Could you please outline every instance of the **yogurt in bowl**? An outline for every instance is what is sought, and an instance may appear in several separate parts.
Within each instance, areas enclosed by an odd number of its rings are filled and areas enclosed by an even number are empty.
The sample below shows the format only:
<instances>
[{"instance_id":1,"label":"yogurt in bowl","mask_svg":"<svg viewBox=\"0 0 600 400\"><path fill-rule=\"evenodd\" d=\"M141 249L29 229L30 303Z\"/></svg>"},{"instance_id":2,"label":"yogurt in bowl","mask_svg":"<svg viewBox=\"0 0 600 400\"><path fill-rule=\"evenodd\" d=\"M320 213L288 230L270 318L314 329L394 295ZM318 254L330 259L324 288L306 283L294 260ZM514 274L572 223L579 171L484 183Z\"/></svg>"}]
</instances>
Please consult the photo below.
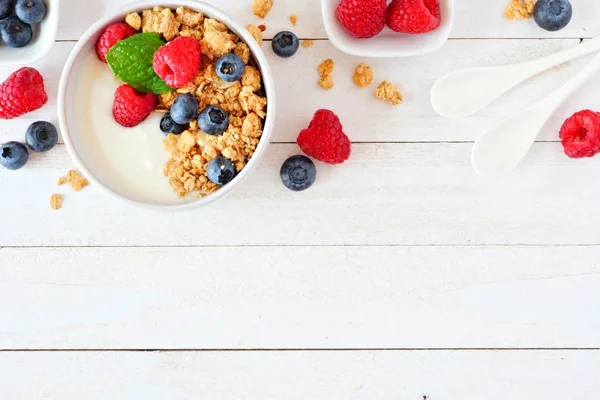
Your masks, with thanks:
<instances>
[{"instance_id":1,"label":"yogurt in bowl","mask_svg":"<svg viewBox=\"0 0 600 400\"><path fill-rule=\"evenodd\" d=\"M101 20L89 29L75 47L66 64L60 83L58 103L61 131L68 150L78 167L89 180L114 196L133 204L161 210L187 210L205 205L231 192L256 166L265 153L273 127L274 115L274 83L265 57L257 43L247 31L221 11L207 4L196 1L182 0L175 3L148 1L134 4ZM156 110L142 123L132 128L124 128L113 119L112 109L115 90L124 83L116 78L109 66L97 57L95 47L98 38L108 25L125 21L126 15L141 15L145 10L143 31L152 31L155 26L159 34L169 40L180 34L160 31L166 26L159 20L153 21L153 9L170 14L169 21L180 20L182 36L189 35L199 39L204 51L203 60L197 77L187 86L159 95ZM221 135L209 136L200 130L194 119L184 133L166 136L160 129L160 121L176 97L183 93L190 93L198 98L201 108L208 105L220 105L231 114L229 129ZM219 55L230 52L240 54L248 64L244 78L237 82L230 83L219 80L214 71L214 64ZM206 164L218 155L231 159L237 170L236 178L224 185L216 185L206 178ZM227 44L224 48L202 40L206 31L222 24L227 27L226 33L235 41L236 49ZM200 26L193 33L184 24L184 19L174 11L180 7L203 14L206 27Z\"/></svg>"}]
</instances>

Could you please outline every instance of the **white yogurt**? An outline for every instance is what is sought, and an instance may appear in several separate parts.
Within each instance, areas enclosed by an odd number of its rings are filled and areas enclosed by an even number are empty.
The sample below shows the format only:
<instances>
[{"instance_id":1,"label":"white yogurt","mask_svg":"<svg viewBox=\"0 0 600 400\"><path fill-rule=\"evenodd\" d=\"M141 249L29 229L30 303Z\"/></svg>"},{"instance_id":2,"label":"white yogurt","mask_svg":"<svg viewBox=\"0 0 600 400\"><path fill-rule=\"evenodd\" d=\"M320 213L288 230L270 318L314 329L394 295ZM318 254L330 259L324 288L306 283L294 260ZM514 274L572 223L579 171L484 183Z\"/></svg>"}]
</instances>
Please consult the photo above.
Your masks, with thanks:
<instances>
[{"instance_id":1,"label":"white yogurt","mask_svg":"<svg viewBox=\"0 0 600 400\"><path fill-rule=\"evenodd\" d=\"M115 89L123 83L116 79L108 65L99 61L93 51L82 63L76 81L75 96L77 100L74 104L75 125L87 152L86 163L95 164L92 171L102 171L98 179L111 182L109 186L129 198L150 203L173 204L181 204L197 198L191 196L181 200L173 191L168 180L163 174L163 168L169 157L168 152L164 150L163 141L165 137L159 126L162 114L153 112L144 122L133 128L125 128L116 123L112 116L112 109Z\"/></svg>"}]
</instances>

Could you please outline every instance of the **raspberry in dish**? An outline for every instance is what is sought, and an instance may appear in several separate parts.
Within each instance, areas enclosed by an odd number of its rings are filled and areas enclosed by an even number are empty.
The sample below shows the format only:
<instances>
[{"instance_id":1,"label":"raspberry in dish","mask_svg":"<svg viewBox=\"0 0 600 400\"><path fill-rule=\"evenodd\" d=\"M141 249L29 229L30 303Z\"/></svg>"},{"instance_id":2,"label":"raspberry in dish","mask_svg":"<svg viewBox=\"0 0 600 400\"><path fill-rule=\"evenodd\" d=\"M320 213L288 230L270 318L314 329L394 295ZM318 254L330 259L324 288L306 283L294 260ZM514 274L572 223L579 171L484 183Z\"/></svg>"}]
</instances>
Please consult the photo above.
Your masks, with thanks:
<instances>
[{"instance_id":1,"label":"raspberry in dish","mask_svg":"<svg viewBox=\"0 0 600 400\"><path fill-rule=\"evenodd\" d=\"M330 110L323 109L316 111L307 129L302 130L297 138L297 142L304 153L313 158L329 164L340 164L346 161L350 157L351 151L351 143L348 137L344 132L340 121L337 115Z\"/></svg>"},{"instance_id":2,"label":"raspberry in dish","mask_svg":"<svg viewBox=\"0 0 600 400\"><path fill-rule=\"evenodd\" d=\"M369 38L375 36L381 32L385 26L386 20L387 3L386 0L342 0L336 10L336 17L345 28L357 38Z\"/></svg>"},{"instance_id":3,"label":"raspberry in dish","mask_svg":"<svg viewBox=\"0 0 600 400\"><path fill-rule=\"evenodd\" d=\"M106 55L111 48L118 42L131 36L137 33L132 27L125 23L117 23L109 26L102 34L98 40L96 46L96 52L98 56L101 61L106 62Z\"/></svg>"},{"instance_id":4,"label":"raspberry in dish","mask_svg":"<svg viewBox=\"0 0 600 400\"><path fill-rule=\"evenodd\" d=\"M191 37L180 36L161 47L155 53L153 59L154 70L160 78L164 80L167 85L172 88L181 88L188 84L195 77L199 70L201 61L201 50L200 43L195 39Z\"/></svg>"},{"instance_id":5,"label":"raspberry in dish","mask_svg":"<svg viewBox=\"0 0 600 400\"><path fill-rule=\"evenodd\" d=\"M432 31L439 27L441 21L439 0L393 0L388 8L387 17L387 24L393 31L402 33L415 34L420 34Z\"/></svg>"},{"instance_id":6,"label":"raspberry in dish","mask_svg":"<svg viewBox=\"0 0 600 400\"><path fill-rule=\"evenodd\" d=\"M115 93L112 113L116 122L125 127L132 127L136 126L145 120L155 108L156 102L156 96L151 93L143 93L126 84L118 87Z\"/></svg>"},{"instance_id":7,"label":"raspberry in dish","mask_svg":"<svg viewBox=\"0 0 600 400\"><path fill-rule=\"evenodd\" d=\"M563 124L560 130L559 135L566 155L571 158L583 158L592 157L600 152L600 114L590 110L584 110L576 113L567 119Z\"/></svg>"}]
</instances>

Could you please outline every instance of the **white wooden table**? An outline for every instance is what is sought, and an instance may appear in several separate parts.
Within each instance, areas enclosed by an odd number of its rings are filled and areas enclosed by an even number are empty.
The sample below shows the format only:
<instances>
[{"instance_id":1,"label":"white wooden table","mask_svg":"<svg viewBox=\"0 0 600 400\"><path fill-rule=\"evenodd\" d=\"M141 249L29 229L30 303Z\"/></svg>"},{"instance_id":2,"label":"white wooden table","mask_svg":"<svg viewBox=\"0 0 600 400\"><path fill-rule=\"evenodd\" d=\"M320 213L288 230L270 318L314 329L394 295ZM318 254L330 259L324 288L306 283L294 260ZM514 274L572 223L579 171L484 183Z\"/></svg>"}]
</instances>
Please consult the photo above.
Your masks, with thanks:
<instances>
[{"instance_id":1,"label":"white wooden table","mask_svg":"<svg viewBox=\"0 0 600 400\"><path fill-rule=\"evenodd\" d=\"M600 33L600 3L594 0L574 0L575 16L569 27L555 34L543 32L532 21L510 22L502 17L507 0L458 0L453 38L436 54L404 60L363 60L343 55L328 42L321 22L319 0L277 0L267 20L267 37L290 26L288 14L298 14L297 36L319 40L290 60L278 59L264 43L276 78L279 101L276 132L266 160L246 185L222 203L196 212L172 215L152 213L120 204L92 186L79 193L65 191L64 209L53 213L47 199L58 190L55 180L73 166L63 144L46 155L34 155L25 170L0 174L0 399L111 399L182 399L255 400L278 399L369 400L594 399L600 386L600 159L570 160L563 155L556 131L566 116L583 108L600 109L600 76L561 107L517 172L499 181L479 179L469 164L473 139L485 129L548 92L579 70L588 59L577 60L540 76L472 118L454 122L438 117L429 106L428 91L435 79L456 68L527 60L572 45ZM279 165L288 156L299 152L294 139L318 107L335 109L354 143L352 160L338 168L319 165L318 185L297 195L283 188L278 176ZM38 119L56 120L56 95L61 68L74 43L92 22L123 1L61 0L61 29L53 52L36 66L45 77L51 100L47 106L24 119L0 123L0 141L21 140L28 123ZM373 89L356 89L350 78L354 66L362 60L373 66L377 79L397 81L406 98L397 109L371 98ZM328 56L336 60L335 88L327 93L317 86L316 66ZM260 23L250 12L250 0L211 0L245 23ZM0 68L0 80L8 76L12 69Z\"/></svg>"}]
</instances>

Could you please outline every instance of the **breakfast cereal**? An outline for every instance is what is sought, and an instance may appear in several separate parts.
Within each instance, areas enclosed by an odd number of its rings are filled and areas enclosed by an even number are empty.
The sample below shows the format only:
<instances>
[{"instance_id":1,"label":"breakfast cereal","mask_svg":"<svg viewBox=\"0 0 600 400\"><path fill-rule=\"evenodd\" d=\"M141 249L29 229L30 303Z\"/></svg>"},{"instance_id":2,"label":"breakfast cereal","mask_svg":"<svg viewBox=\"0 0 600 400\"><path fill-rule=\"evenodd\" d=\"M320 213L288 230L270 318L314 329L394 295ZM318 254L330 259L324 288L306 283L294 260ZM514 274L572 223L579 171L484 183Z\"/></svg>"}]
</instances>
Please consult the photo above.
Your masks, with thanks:
<instances>
[{"instance_id":1,"label":"breakfast cereal","mask_svg":"<svg viewBox=\"0 0 600 400\"><path fill-rule=\"evenodd\" d=\"M402 103L403 99L402 95L396 85L388 81L383 81L376 89L376 96L378 99L390 102L391 104L395 106Z\"/></svg>"},{"instance_id":2,"label":"breakfast cereal","mask_svg":"<svg viewBox=\"0 0 600 400\"><path fill-rule=\"evenodd\" d=\"M90 183L75 170L69 170L65 177L60 177L58 181L58 185L61 186L67 183L71 186L72 189L78 192L87 186Z\"/></svg>"},{"instance_id":3,"label":"breakfast cereal","mask_svg":"<svg viewBox=\"0 0 600 400\"><path fill-rule=\"evenodd\" d=\"M289 17L290 22L295 26L296 26L297 22L297 15L295 14L291 14Z\"/></svg>"},{"instance_id":4,"label":"breakfast cereal","mask_svg":"<svg viewBox=\"0 0 600 400\"><path fill-rule=\"evenodd\" d=\"M522 19L531 18L534 10L535 0L511 0L511 2L505 11L505 16L509 19Z\"/></svg>"},{"instance_id":5,"label":"breakfast cereal","mask_svg":"<svg viewBox=\"0 0 600 400\"><path fill-rule=\"evenodd\" d=\"M356 85L361 88L365 87L371 84L374 78L371 67L362 63L357 66L353 75L353 80Z\"/></svg>"},{"instance_id":6,"label":"breakfast cereal","mask_svg":"<svg viewBox=\"0 0 600 400\"><path fill-rule=\"evenodd\" d=\"M310 39L307 39L302 41L302 46L306 48L310 47L314 45L315 41Z\"/></svg>"},{"instance_id":7,"label":"breakfast cereal","mask_svg":"<svg viewBox=\"0 0 600 400\"><path fill-rule=\"evenodd\" d=\"M58 194L52 194L49 200L50 207L54 210L58 210L62 207L63 199L62 195Z\"/></svg>"},{"instance_id":8,"label":"breakfast cereal","mask_svg":"<svg viewBox=\"0 0 600 400\"><path fill-rule=\"evenodd\" d=\"M253 7L253 11L255 15L261 18L265 18L273 6L273 0L254 0Z\"/></svg>"},{"instance_id":9,"label":"breakfast cereal","mask_svg":"<svg viewBox=\"0 0 600 400\"><path fill-rule=\"evenodd\" d=\"M327 59L318 66L318 72L320 76L318 83L323 89L328 90L333 88L334 84L332 75L334 68L334 61L331 59Z\"/></svg>"},{"instance_id":10,"label":"breakfast cereal","mask_svg":"<svg viewBox=\"0 0 600 400\"><path fill-rule=\"evenodd\" d=\"M261 46L263 41L262 36L262 32L259 28L254 25L250 24L248 24L246 28L257 42Z\"/></svg>"}]
</instances>

